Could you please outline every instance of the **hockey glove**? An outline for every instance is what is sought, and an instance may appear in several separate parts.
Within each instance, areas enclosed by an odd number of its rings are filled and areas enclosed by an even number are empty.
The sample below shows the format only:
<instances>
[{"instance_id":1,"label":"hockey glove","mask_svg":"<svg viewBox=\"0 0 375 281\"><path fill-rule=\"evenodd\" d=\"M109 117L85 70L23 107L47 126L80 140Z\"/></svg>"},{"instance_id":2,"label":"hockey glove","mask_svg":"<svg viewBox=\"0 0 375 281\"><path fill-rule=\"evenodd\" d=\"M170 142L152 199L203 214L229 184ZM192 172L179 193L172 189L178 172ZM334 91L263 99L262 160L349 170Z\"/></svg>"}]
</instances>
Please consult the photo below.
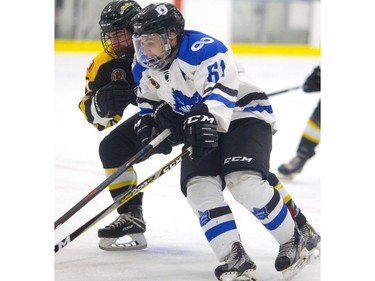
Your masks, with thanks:
<instances>
[{"instance_id":1,"label":"hockey glove","mask_svg":"<svg viewBox=\"0 0 375 281\"><path fill-rule=\"evenodd\" d=\"M163 101L158 104L158 105L154 107L155 109L154 117L157 124L161 131L163 131L168 128L171 130L171 134L168 138L172 145L177 145L183 143L183 129L185 117L173 111L170 105Z\"/></svg>"},{"instance_id":2,"label":"hockey glove","mask_svg":"<svg viewBox=\"0 0 375 281\"><path fill-rule=\"evenodd\" d=\"M119 113L121 116L124 110L128 104L135 100L135 94L132 88L127 81L120 80L118 81L113 81L102 87L95 93L94 100L95 107L97 112L100 117L112 117Z\"/></svg>"},{"instance_id":3,"label":"hockey glove","mask_svg":"<svg viewBox=\"0 0 375 281\"><path fill-rule=\"evenodd\" d=\"M303 85L303 91L307 93L316 92L321 90L320 81L321 83L321 76L320 65L313 70L313 72L307 78Z\"/></svg>"},{"instance_id":4,"label":"hockey glove","mask_svg":"<svg viewBox=\"0 0 375 281\"><path fill-rule=\"evenodd\" d=\"M208 107L203 103L198 103L193 106L186 119L184 123L184 142L186 146L192 146L192 152L191 157L194 162L198 164L201 160L203 158L218 147L218 140L217 123L213 115L208 111Z\"/></svg>"},{"instance_id":5,"label":"hockey glove","mask_svg":"<svg viewBox=\"0 0 375 281\"><path fill-rule=\"evenodd\" d=\"M146 115L144 116L138 116L135 125L134 129L137 136L137 140L139 148L141 148L150 143L153 138L157 136L160 132L156 125L155 121L151 115ZM172 152L172 147L166 138L164 141L155 147L150 155L157 154L157 153L168 154Z\"/></svg>"}]
</instances>

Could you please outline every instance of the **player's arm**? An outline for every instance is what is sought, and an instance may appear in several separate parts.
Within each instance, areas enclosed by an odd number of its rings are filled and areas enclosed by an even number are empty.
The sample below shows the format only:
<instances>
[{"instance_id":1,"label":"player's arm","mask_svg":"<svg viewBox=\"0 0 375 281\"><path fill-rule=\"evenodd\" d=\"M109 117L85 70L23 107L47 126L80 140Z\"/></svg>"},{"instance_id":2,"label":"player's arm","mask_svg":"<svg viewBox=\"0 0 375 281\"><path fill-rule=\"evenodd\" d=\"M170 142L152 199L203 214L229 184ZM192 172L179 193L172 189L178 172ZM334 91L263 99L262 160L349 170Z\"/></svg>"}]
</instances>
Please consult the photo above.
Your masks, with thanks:
<instances>
[{"instance_id":1,"label":"player's arm","mask_svg":"<svg viewBox=\"0 0 375 281\"><path fill-rule=\"evenodd\" d=\"M86 78L85 95L79 103L79 108L84 115L87 121L94 125L99 131L103 130L116 124L121 120L124 109L131 103L135 105L135 94L133 88L126 80L111 81L109 78L110 74L105 75L104 71L109 68L102 68L103 61L97 60L99 56L94 59L92 63L86 71Z\"/></svg>"}]
</instances>

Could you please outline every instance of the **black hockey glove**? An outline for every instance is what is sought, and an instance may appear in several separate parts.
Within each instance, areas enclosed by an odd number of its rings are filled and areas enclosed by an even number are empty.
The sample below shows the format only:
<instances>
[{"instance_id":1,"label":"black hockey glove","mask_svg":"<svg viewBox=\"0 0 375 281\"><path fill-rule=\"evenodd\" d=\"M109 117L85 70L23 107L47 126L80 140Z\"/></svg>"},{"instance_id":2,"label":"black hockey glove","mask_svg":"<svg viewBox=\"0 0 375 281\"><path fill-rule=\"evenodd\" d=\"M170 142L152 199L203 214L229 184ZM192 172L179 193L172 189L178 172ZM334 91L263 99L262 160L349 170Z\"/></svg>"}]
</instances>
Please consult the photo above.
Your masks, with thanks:
<instances>
[{"instance_id":1,"label":"black hockey glove","mask_svg":"<svg viewBox=\"0 0 375 281\"><path fill-rule=\"evenodd\" d=\"M321 74L320 65L313 70L313 72L307 78L303 85L303 91L307 93L316 92L321 90Z\"/></svg>"},{"instance_id":2,"label":"black hockey glove","mask_svg":"<svg viewBox=\"0 0 375 281\"><path fill-rule=\"evenodd\" d=\"M154 113L156 123L162 132L163 131L168 128L171 130L171 135L167 138L173 145L177 145L183 143L183 130L185 117L173 111L170 105L164 101L153 107L155 108Z\"/></svg>"},{"instance_id":3,"label":"black hockey glove","mask_svg":"<svg viewBox=\"0 0 375 281\"><path fill-rule=\"evenodd\" d=\"M137 136L138 145L140 149L146 145L151 142L152 139L158 135L161 131L157 127L156 123L151 115L146 115L142 117L138 116L135 125L134 129ZM156 146L150 156L157 153L168 154L172 152L172 147L166 138L163 142Z\"/></svg>"},{"instance_id":4,"label":"black hockey glove","mask_svg":"<svg viewBox=\"0 0 375 281\"><path fill-rule=\"evenodd\" d=\"M192 146L192 152L191 156L190 156L195 163L199 163L201 159L214 150L218 147L218 140L217 123L213 115L208 111L208 107L203 103L198 103L193 106L186 119L184 123L184 142L187 147Z\"/></svg>"},{"instance_id":5,"label":"black hockey glove","mask_svg":"<svg viewBox=\"0 0 375 281\"><path fill-rule=\"evenodd\" d=\"M135 94L132 88L127 81L121 80L117 81L113 81L102 87L96 92L93 100L97 112L100 117L112 117L119 113L121 116L124 110L128 104L135 100Z\"/></svg>"}]
</instances>

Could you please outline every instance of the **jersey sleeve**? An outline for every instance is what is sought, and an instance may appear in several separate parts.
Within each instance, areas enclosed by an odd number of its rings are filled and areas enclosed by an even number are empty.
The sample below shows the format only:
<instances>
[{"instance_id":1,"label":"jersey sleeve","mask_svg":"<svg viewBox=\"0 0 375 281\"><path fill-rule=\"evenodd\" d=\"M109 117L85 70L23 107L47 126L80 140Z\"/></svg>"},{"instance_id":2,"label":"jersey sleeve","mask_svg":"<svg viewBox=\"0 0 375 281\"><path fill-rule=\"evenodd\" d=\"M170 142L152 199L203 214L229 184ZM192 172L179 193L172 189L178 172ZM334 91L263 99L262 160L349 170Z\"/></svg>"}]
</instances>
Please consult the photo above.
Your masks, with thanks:
<instances>
[{"instance_id":1,"label":"jersey sleeve","mask_svg":"<svg viewBox=\"0 0 375 281\"><path fill-rule=\"evenodd\" d=\"M90 123L97 129L101 131L112 126L116 124L121 120L122 116L118 114L114 116L108 117L100 117L98 114L94 104L94 96L97 90L111 81L110 78L111 73L107 73L108 68L102 67L105 65L111 63L112 58L108 56L104 51L94 58L86 70L86 75L85 94L82 98L79 103L79 108L83 114L86 120Z\"/></svg>"}]
</instances>

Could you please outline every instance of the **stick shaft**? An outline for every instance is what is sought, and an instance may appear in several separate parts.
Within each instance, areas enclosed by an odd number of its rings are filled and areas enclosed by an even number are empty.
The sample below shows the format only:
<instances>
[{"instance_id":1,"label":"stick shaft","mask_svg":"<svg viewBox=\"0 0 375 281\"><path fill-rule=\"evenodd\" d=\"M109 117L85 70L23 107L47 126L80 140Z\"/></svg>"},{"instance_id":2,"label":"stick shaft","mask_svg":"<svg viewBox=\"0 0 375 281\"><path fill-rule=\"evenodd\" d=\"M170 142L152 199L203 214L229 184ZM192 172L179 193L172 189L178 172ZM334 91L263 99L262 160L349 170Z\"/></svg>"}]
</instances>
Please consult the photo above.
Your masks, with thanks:
<instances>
[{"instance_id":1,"label":"stick shaft","mask_svg":"<svg viewBox=\"0 0 375 281\"><path fill-rule=\"evenodd\" d=\"M280 91L269 93L271 94L267 94L267 96L272 96L281 94L296 90L300 89L302 87L300 86L296 86L294 87L288 88Z\"/></svg>"}]
</instances>

